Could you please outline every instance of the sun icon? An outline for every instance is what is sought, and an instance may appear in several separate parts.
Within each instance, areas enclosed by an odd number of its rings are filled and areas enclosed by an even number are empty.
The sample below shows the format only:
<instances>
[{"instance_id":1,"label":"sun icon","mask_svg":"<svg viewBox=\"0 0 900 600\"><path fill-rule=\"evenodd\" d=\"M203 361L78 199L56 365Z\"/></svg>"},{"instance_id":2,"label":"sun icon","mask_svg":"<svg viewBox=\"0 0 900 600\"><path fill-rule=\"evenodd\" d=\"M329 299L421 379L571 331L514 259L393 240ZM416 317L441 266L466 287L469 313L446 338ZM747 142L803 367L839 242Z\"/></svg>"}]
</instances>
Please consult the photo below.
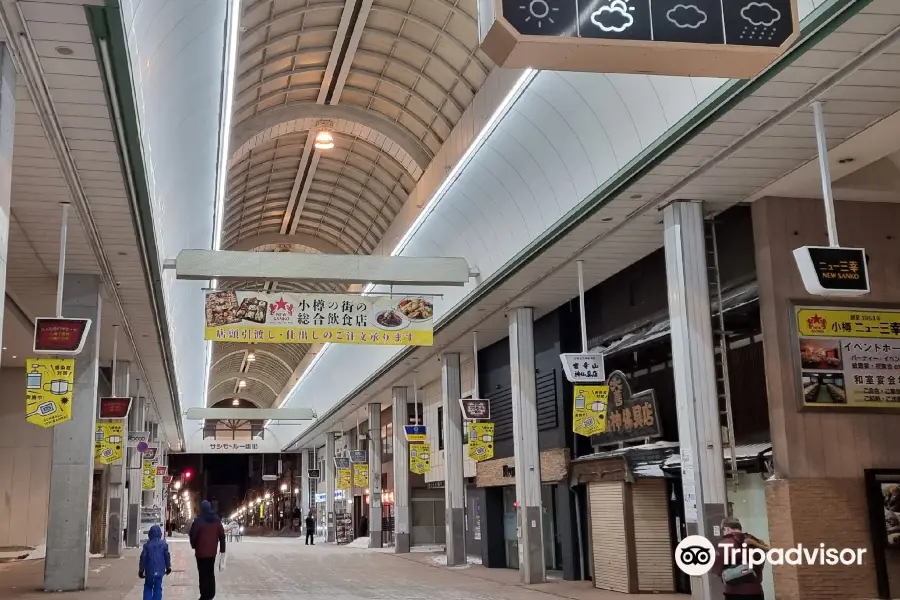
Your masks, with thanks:
<instances>
[{"instance_id":1,"label":"sun icon","mask_svg":"<svg viewBox=\"0 0 900 600\"><path fill-rule=\"evenodd\" d=\"M537 27L540 29L545 19L551 24L555 23L552 14L560 9L559 8L550 6L547 0L530 0L527 5L520 5L518 9L528 11L528 15L525 19L525 22L529 22L535 18Z\"/></svg>"}]
</instances>

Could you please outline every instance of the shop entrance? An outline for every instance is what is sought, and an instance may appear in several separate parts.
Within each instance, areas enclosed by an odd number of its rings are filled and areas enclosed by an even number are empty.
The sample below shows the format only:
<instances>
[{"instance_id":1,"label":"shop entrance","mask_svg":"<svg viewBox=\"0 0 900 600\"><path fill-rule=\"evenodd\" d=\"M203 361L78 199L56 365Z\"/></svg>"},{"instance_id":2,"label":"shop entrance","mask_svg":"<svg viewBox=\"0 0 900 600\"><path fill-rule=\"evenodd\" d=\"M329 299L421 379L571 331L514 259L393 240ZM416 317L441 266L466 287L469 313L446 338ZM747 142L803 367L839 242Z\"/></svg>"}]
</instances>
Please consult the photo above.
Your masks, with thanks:
<instances>
[{"instance_id":1,"label":"shop entrance","mask_svg":"<svg viewBox=\"0 0 900 600\"><path fill-rule=\"evenodd\" d=\"M543 546L544 550L545 567L548 571L561 569L560 560L561 554L556 525L556 506L555 497L556 485L543 485L541 489L542 505ZM517 531L517 510L515 486L505 486L503 490L503 520L504 540L506 552L506 568L519 569L519 549Z\"/></svg>"}]
</instances>

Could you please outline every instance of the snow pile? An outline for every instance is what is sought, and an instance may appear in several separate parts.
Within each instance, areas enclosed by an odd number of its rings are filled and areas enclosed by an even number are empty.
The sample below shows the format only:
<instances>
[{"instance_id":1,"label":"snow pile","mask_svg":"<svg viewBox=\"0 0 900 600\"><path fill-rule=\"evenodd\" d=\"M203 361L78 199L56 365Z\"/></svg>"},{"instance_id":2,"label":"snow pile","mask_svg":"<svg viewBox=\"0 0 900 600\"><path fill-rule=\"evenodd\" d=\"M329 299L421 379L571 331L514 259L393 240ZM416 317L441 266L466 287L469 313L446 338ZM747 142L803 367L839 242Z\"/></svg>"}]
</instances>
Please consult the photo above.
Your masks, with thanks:
<instances>
[{"instance_id":1,"label":"snow pile","mask_svg":"<svg viewBox=\"0 0 900 600\"><path fill-rule=\"evenodd\" d=\"M471 556L467 556L467 563L466 565L450 567L456 569L462 569L467 568L472 565L482 565L482 560L480 556ZM429 560L434 566L447 566L447 559L446 555L439 555L429 558Z\"/></svg>"},{"instance_id":2,"label":"snow pile","mask_svg":"<svg viewBox=\"0 0 900 600\"><path fill-rule=\"evenodd\" d=\"M369 548L370 537L358 537L351 542L345 545L346 547L355 548Z\"/></svg>"}]
</instances>

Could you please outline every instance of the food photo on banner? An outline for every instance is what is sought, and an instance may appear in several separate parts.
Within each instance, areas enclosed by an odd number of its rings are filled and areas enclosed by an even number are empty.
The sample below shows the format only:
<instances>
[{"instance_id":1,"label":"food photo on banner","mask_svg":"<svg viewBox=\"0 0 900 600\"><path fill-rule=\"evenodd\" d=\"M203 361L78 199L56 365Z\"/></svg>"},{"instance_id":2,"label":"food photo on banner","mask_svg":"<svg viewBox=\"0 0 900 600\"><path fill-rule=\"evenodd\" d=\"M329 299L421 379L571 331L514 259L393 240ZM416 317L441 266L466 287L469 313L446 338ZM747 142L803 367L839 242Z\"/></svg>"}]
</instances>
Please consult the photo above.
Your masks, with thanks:
<instances>
[{"instance_id":1,"label":"food photo on banner","mask_svg":"<svg viewBox=\"0 0 900 600\"><path fill-rule=\"evenodd\" d=\"M882 409L900 409L900 311L848 308L804 307L794 307L796 361L799 372L801 403L804 408L837 409L869 408Z\"/></svg>"},{"instance_id":2,"label":"food photo on banner","mask_svg":"<svg viewBox=\"0 0 900 600\"><path fill-rule=\"evenodd\" d=\"M346 294L280 293L207 290L205 297L205 339L212 341L229 341L263 343L333 343L379 345L432 346L434 308L432 297L419 295L365 296Z\"/></svg>"}]
</instances>

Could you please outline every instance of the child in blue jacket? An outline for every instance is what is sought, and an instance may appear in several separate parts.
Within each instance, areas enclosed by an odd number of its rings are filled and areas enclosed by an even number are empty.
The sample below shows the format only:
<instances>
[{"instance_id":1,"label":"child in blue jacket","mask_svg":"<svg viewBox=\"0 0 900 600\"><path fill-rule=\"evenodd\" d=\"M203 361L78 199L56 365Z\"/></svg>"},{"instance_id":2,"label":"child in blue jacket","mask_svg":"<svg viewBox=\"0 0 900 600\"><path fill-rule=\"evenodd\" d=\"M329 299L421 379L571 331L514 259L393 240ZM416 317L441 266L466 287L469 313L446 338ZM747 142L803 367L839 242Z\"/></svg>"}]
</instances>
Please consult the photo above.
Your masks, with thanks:
<instances>
[{"instance_id":1,"label":"child in blue jacket","mask_svg":"<svg viewBox=\"0 0 900 600\"><path fill-rule=\"evenodd\" d=\"M162 531L158 525L153 525L149 532L149 540L144 544L140 558L138 577L145 580L144 587L143 600L162 600L162 586L163 576L171 574L171 559L168 545L162 538Z\"/></svg>"}]
</instances>

